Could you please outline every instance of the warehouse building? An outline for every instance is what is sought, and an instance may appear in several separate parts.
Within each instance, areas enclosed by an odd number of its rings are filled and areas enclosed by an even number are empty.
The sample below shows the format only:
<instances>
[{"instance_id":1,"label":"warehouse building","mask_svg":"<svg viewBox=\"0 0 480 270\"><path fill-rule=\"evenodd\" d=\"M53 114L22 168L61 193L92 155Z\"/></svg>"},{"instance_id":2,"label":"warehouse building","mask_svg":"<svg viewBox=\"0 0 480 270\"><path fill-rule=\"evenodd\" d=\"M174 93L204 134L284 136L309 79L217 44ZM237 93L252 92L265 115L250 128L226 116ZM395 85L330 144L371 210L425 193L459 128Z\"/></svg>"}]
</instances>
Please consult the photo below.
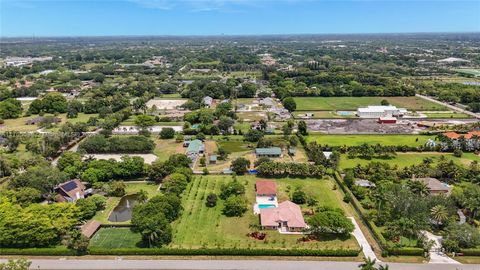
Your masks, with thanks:
<instances>
[{"instance_id":1,"label":"warehouse building","mask_svg":"<svg viewBox=\"0 0 480 270\"><path fill-rule=\"evenodd\" d=\"M398 108L395 106L369 106L365 108L358 108L357 111L357 116L361 118L370 118L391 117L401 117L408 112L407 111L407 110L403 108Z\"/></svg>"}]
</instances>

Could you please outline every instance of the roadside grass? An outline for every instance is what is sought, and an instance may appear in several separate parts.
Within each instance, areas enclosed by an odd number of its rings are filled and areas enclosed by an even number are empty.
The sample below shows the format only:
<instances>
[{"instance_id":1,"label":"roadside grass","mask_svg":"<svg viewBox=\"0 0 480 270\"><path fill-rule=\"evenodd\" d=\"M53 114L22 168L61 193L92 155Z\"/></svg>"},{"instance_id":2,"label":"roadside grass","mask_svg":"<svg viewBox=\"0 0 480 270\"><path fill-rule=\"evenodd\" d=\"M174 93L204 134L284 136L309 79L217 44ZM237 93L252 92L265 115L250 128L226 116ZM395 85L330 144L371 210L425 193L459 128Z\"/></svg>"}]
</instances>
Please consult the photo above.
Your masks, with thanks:
<instances>
[{"instance_id":1,"label":"roadside grass","mask_svg":"<svg viewBox=\"0 0 480 270\"><path fill-rule=\"evenodd\" d=\"M468 166L472 161L476 161L480 162L480 156L476 155L473 153L464 153L461 158L456 157L451 153L427 152L409 152L405 153L397 152L397 157L390 159L382 159L374 158L370 160L362 159L359 158L349 159L347 155L343 154L341 156L340 165L340 169L352 168L358 165L364 166L371 162L382 162L387 163L391 165L396 165L401 168L419 164L426 158L432 158L434 165L438 162L441 156L445 156L447 159L452 160L459 165Z\"/></svg>"},{"instance_id":2,"label":"roadside grass","mask_svg":"<svg viewBox=\"0 0 480 270\"><path fill-rule=\"evenodd\" d=\"M360 107L365 107L371 105L380 105L382 100L387 100L392 105L409 110L420 111L439 111L447 109L439 104L428 101L418 97L294 97L297 104L297 110L302 111L311 111L322 110L326 111L345 110L356 110Z\"/></svg>"},{"instance_id":3,"label":"roadside grass","mask_svg":"<svg viewBox=\"0 0 480 270\"><path fill-rule=\"evenodd\" d=\"M312 134L307 136L307 142L311 142L315 141L319 144L323 145L336 146L356 146L360 145L364 143L371 144L378 144L394 146L399 145L417 146L424 145L428 139L435 139L436 136L430 135L389 135L385 134L373 135L332 135L316 134Z\"/></svg>"},{"instance_id":4,"label":"roadside grass","mask_svg":"<svg viewBox=\"0 0 480 270\"><path fill-rule=\"evenodd\" d=\"M254 188L255 176L238 176L238 182L245 184L249 210L241 217L226 217L222 215L223 201L219 199L216 207L208 208L205 204L205 200L208 194L213 193L219 194L221 185L233 180L231 176L211 176L198 177L190 183L182 198L183 212L180 218L173 223L174 238L169 247L182 248L261 248L290 249L298 248L312 249L359 248L353 236L343 239L326 236L320 241L305 243L297 241L301 235L283 235L275 231L265 231L267 235L266 241L261 241L248 237L247 234L256 230L251 227L259 224L259 217L254 215L252 207L255 200ZM286 186L303 185L306 192L314 194L322 205L329 205L338 206L339 202L332 190L333 184L330 180L310 179L276 179L279 186L279 195L281 199L287 198Z\"/></svg>"},{"instance_id":5,"label":"roadside grass","mask_svg":"<svg viewBox=\"0 0 480 270\"><path fill-rule=\"evenodd\" d=\"M101 228L95 234L90 241L89 247L105 248L109 249L118 248L130 248L141 247L142 238L140 233L132 232L130 228L124 228L120 227L118 228Z\"/></svg>"}]
</instances>

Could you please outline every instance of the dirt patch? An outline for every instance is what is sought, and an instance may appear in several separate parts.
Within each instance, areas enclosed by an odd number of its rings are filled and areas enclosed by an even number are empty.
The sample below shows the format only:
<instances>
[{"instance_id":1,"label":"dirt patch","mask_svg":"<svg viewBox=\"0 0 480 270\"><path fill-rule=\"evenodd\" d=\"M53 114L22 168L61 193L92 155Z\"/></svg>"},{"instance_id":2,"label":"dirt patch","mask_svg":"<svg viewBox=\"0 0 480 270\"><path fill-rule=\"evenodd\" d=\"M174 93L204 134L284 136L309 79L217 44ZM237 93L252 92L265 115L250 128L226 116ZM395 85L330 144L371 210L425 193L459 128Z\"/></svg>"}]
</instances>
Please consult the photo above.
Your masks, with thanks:
<instances>
[{"instance_id":1,"label":"dirt patch","mask_svg":"<svg viewBox=\"0 0 480 270\"><path fill-rule=\"evenodd\" d=\"M173 99L169 100L163 99L152 99L147 102L146 105L148 108L152 108L154 105L157 109L162 110L171 110L175 109L181 105L183 105L188 100L184 99Z\"/></svg>"}]
</instances>

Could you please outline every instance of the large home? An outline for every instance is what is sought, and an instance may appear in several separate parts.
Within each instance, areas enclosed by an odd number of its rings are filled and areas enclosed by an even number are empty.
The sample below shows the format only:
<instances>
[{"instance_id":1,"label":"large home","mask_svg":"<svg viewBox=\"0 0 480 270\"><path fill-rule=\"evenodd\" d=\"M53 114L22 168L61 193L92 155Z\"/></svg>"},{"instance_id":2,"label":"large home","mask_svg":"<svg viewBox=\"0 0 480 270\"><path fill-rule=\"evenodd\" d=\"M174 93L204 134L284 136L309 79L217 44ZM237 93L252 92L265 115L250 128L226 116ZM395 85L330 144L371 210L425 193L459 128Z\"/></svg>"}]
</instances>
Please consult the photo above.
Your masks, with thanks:
<instances>
[{"instance_id":1,"label":"large home","mask_svg":"<svg viewBox=\"0 0 480 270\"><path fill-rule=\"evenodd\" d=\"M205 148L203 143L201 140L195 139L195 140L184 142L184 146L187 146L186 154L189 155L194 154L198 154L196 155L203 153Z\"/></svg>"},{"instance_id":2,"label":"large home","mask_svg":"<svg viewBox=\"0 0 480 270\"><path fill-rule=\"evenodd\" d=\"M407 110L403 108L398 108L395 106L369 106L365 108L358 108L357 111L357 116L361 118L371 118L392 117L400 117L407 113Z\"/></svg>"},{"instance_id":3,"label":"large home","mask_svg":"<svg viewBox=\"0 0 480 270\"><path fill-rule=\"evenodd\" d=\"M480 131L471 131L465 134L461 134L454 132L448 132L441 134L450 141L453 148L461 148L466 150L469 151L479 150L480 148ZM444 141L439 144L444 148L449 148L450 143Z\"/></svg>"},{"instance_id":4,"label":"large home","mask_svg":"<svg viewBox=\"0 0 480 270\"><path fill-rule=\"evenodd\" d=\"M87 190L84 184L78 179L74 179L63 183L58 185L55 189L56 194L57 192L56 201L59 202L74 202L78 200L83 198L91 192L91 190Z\"/></svg>"},{"instance_id":5,"label":"large home","mask_svg":"<svg viewBox=\"0 0 480 270\"><path fill-rule=\"evenodd\" d=\"M430 193L431 195L446 194L446 195L450 194L451 188L448 184L442 182L435 178L413 178L412 181L417 181L422 182L427 185L428 189L429 187Z\"/></svg>"},{"instance_id":6,"label":"large home","mask_svg":"<svg viewBox=\"0 0 480 270\"><path fill-rule=\"evenodd\" d=\"M282 152L281 148L277 147L272 147L268 148L256 148L255 152L257 157L282 157Z\"/></svg>"},{"instance_id":7,"label":"large home","mask_svg":"<svg viewBox=\"0 0 480 270\"><path fill-rule=\"evenodd\" d=\"M255 185L256 193L256 202L254 206L254 213L259 214L261 209L274 208L278 206L277 195L277 187L275 181L267 180L258 180Z\"/></svg>"},{"instance_id":8,"label":"large home","mask_svg":"<svg viewBox=\"0 0 480 270\"><path fill-rule=\"evenodd\" d=\"M270 208L260 209L260 222L263 229L268 229L277 230L277 229L281 232L300 232L304 230L307 226L304 220L300 207L296 204L290 201L284 201L275 208Z\"/></svg>"}]
</instances>

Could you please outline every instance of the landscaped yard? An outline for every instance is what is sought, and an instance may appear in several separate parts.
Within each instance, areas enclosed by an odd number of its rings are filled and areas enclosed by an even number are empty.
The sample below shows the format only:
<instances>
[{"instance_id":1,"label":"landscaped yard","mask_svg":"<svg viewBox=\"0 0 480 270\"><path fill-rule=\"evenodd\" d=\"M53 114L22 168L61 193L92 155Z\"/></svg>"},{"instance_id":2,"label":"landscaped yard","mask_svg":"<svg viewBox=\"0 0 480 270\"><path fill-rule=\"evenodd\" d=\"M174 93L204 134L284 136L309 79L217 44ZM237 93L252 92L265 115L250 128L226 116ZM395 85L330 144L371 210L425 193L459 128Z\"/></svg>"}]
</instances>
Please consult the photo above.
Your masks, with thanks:
<instances>
[{"instance_id":1,"label":"landscaped yard","mask_svg":"<svg viewBox=\"0 0 480 270\"><path fill-rule=\"evenodd\" d=\"M312 111L323 110L327 111L346 110L356 110L360 107L365 107L371 105L381 105L381 101L385 99L392 105L409 110L422 111L434 111L445 110L444 106L428 101L418 97L294 97L297 104L297 110L302 111Z\"/></svg>"},{"instance_id":2,"label":"landscaped yard","mask_svg":"<svg viewBox=\"0 0 480 270\"><path fill-rule=\"evenodd\" d=\"M424 152L416 153L411 152L407 153L397 153L396 157L392 159L380 159L374 158L370 160L362 159L358 158L350 159L345 155L341 155L340 165L340 169L352 168L359 164L363 166L371 162L383 162L388 163L392 165L396 165L400 167L405 167L413 165L419 164L426 158L432 158L434 163L438 161L441 156L445 156L448 160L449 158L458 164L461 164L467 166L473 161L477 161L480 162L480 156L476 155L472 153L464 153L461 158L456 157L451 153L428 152Z\"/></svg>"},{"instance_id":3,"label":"landscaped yard","mask_svg":"<svg viewBox=\"0 0 480 270\"><path fill-rule=\"evenodd\" d=\"M435 139L435 136L421 135L388 135L384 134L380 135L330 135L316 134L312 134L307 137L307 142L311 142L315 141L321 145L338 146L356 146L360 145L364 143L371 144L394 145L400 145L417 146L424 145L428 139Z\"/></svg>"},{"instance_id":4,"label":"landscaped yard","mask_svg":"<svg viewBox=\"0 0 480 270\"><path fill-rule=\"evenodd\" d=\"M105 248L109 249L116 248L124 248L141 247L141 234L132 232L130 228L124 228L120 227L118 228L102 228L94 235L90 241L90 247L95 248Z\"/></svg>"},{"instance_id":5,"label":"landscaped yard","mask_svg":"<svg viewBox=\"0 0 480 270\"><path fill-rule=\"evenodd\" d=\"M208 208L205 204L205 200L209 192L219 194L221 184L232 180L232 176L198 176L188 187L183 196L182 201L184 209L182 215L173 225L174 238L170 246L180 248L222 247L252 248L285 248L292 249L296 248L315 249L358 248L355 238L342 239L325 237L322 241L305 243L296 241L301 237L297 235L283 235L275 231L265 231L267 235L266 241L261 241L248 237L247 234L256 230L251 227L259 224L259 217L254 215L252 208L255 197L254 190L255 176L244 176L238 177L238 181L246 186L249 209L243 217L226 217L222 215L223 201L219 199L216 207ZM301 185L307 193L316 197L321 205L327 205L335 207L342 207L340 199L332 189L334 183L330 180L308 179L277 179L280 201L288 198L286 191L287 185L293 189L296 185Z\"/></svg>"}]
</instances>

